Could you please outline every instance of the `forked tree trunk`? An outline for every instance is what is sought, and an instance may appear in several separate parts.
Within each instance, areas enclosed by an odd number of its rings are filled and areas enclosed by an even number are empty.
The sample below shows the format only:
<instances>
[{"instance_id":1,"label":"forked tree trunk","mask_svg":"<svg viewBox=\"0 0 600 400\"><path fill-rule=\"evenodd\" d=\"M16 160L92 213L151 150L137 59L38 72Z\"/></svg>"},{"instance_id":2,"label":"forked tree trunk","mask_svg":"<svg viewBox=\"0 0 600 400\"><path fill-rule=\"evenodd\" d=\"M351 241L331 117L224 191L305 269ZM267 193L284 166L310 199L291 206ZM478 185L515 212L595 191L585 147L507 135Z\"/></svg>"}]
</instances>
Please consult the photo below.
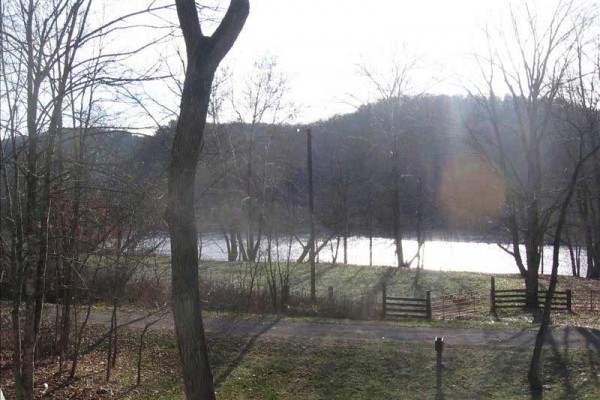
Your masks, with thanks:
<instances>
[{"instance_id":1,"label":"forked tree trunk","mask_svg":"<svg viewBox=\"0 0 600 400\"><path fill-rule=\"evenodd\" d=\"M175 328L183 370L186 395L188 399L214 399L213 380L208 358L201 313L198 270L197 235L194 205L194 188L196 165L202 141L202 134L206 119L212 76L193 76L187 72L181 104L181 111L173 144L169 176L169 205L167 217L171 241L172 283L172 305L174 316ZM198 67L188 60L188 70L199 75Z\"/></svg>"},{"instance_id":2,"label":"forked tree trunk","mask_svg":"<svg viewBox=\"0 0 600 400\"><path fill-rule=\"evenodd\" d=\"M169 169L168 204L165 215L169 228L171 244L172 279L172 304L176 334L182 366L186 398L208 400L215 398L212 373L209 362L201 313L198 268L198 239L195 221L194 199L195 177L198 158L202 145L212 83L216 68L232 46L244 24L249 12L249 0L232 0L222 21L211 37L203 36L194 0L176 0L177 11L186 46L187 56L187 66L180 107L180 113L172 149Z\"/></svg>"}]
</instances>

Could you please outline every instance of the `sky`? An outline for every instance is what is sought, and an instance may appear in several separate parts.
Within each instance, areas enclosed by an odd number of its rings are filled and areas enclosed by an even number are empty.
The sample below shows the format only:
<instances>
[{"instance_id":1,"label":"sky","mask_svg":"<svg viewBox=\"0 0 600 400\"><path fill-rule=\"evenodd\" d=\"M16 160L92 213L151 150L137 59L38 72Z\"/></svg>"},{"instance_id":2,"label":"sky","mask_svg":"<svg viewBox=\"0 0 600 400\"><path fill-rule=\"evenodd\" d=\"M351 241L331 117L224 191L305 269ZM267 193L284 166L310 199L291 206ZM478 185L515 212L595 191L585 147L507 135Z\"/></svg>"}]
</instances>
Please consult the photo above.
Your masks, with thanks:
<instances>
[{"instance_id":1,"label":"sky","mask_svg":"<svg viewBox=\"0 0 600 400\"><path fill-rule=\"evenodd\" d=\"M293 103L297 110L294 119L287 122L307 123L325 119L337 114L352 112L361 104L376 100L372 85L359 73L361 66L382 74L394 64L401 65L409 59L417 58L419 62L410 79L412 91L419 92L454 94L466 94L466 89L479 74L474 58L474 54L486 54L486 40L482 30L487 26L496 31L502 31L509 20L510 1L493 0L250 0L251 8L249 17L236 43L223 62L232 75L231 81L234 90L239 89L252 73L252 64L266 57L276 58L278 70L288 81L287 100ZM149 96L169 106L164 108L149 106L159 123L174 118L171 112L177 109L178 99L166 89L168 82L154 82L144 86ZM151 48L151 57L145 54L139 62L144 63L149 59L164 59L175 65L171 71L183 78L183 71L178 69L177 49L184 54L183 41L179 35ZM103 0L108 14L124 12L127 7L137 8L148 0L138 0L125 3L119 0ZM175 9L162 12L161 18L171 23L173 32L179 34ZM209 14L218 19L230 3L226 0L206 0L201 3L220 7L220 12ZM546 9L551 10L558 0L531 0ZM204 22L204 34L209 33L217 25ZM146 35L140 34L130 40L144 40ZM172 0L159 0L166 4L173 4ZM522 5L522 1L514 0L513 4ZM233 119L232 114L221 119Z\"/></svg>"},{"instance_id":2,"label":"sky","mask_svg":"<svg viewBox=\"0 0 600 400\"><path fill-rule=\"evenodd\" d=\"M506 2L489 0L372 0L368 1L350 0L256 0L251 3L251 11L245 27L225 63L234 69L247 70L253 59L266 55L277 57L278 66L288 77L291 89L290 96L300 109L298 119L304 121L322 119L338 113L350 112L361 102L372 100L368 82L359 74L360 66L383 71L393 63L402 63L406 58L419 57L421 64L414 76L415 88L440 93L464 93L459 77L476 49L481 47L481 28L494 16L507 11Z\"/></svg>"}]
</instances>

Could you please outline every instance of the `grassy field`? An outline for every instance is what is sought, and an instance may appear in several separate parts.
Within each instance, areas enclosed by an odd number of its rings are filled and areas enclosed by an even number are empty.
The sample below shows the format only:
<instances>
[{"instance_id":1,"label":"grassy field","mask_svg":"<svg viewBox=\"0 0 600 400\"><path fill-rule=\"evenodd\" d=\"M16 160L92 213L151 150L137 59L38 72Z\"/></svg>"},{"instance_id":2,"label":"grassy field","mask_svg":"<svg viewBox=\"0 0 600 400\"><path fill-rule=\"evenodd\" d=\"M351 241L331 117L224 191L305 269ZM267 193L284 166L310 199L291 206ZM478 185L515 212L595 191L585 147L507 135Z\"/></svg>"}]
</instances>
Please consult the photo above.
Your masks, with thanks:
<instances>
[{"instance_id":1,"label":"grassy field","mask_svg":"<svg viewBox=\"0 0 600 400\"><path fill-rule=\"evenodd\" d=\"M379 319L381 314L381 283L386 282L388 296L425 298L427 291L431 291L434 320L461 321L467 323L498 323L489 314L490 274L466 272L452 272L345 265L316 264L316 289L318 301L315 306L309 301L310 287L310 268L308 264L290 264L290 301L285 311L288 316L319 318L344 318L368 320ZM270 300L267 280L268 264L206 261L200 264L201 291L206 302L205 308L212 311L268 313L273 311ZM573 303L578 314L555 314L555 323L577 325L600 326L600 282L565 276L560 276L558 290L573 289ZM524 280L517 274L496 276L496 289L524 289ZM159 257L147 274L162 276L164 287L168 286L170 270L167 259ZM513 323L520 326L529 322L529 316L520 312L501 311L500 316L503 322ZM548 283L548 276L540 276L540 288L544 289ZM334 302L326 300L329 286L333 289ZM141 290L142 294L152 292L147 290Z\"/></svg>"},{"instance_id":2,"label":"grassy field","mask_svg":"<svg viewBox=\"0 0 600 400\"><path fill-rule=\"evenodd\" d=\"M434 399L436 392L433 346L428 344L402 344L379 341L348 341L325 339L270 338L266 340L256 337L214 337L209 335L210 353L218 399ZM182 399L182 383L179 377L177 347L172 333L163 329L148 332L143 357L141 386L135 386L137 357L140 330L125 329L121 332L119 357L110 382L104 382L105 343L87 352L81 364L80 378L74 382L65 382L55 376L55 365L48 359L41 360L36 377L40 388L44 381L50 385L45 399L100 399L104 398L127 399ZM443 391L445 399L529 399L528 387L525 376L531 352L512 348L456 347L447 344L444 354ZM597 350L549 349L544 354L545 399L600 399L600 354ZM92 327L86 343L91 343L105 331L106 327ZM2 386L10 396L10 371L2 371ZM3 367L7 360L3 350Z\"/></svg>"},{"instance_id":3,"label":"grassy field","mask_svg":"<svg viewBox=\"0 0 600 400\"><path fill-rule=\"evenodd\" d=\"M381 282L385 281L389 290L398 295L421 296L428 290L437 293L449 293L456 294L474 292L489 294L491 274L467 272L452 272L348 265L316 264L317 296L325 297L329 286L333 287L335 293L352 298L357 298L365 294L380 293ZM219 282L233 282L241 280L245 272L249 267L249 263L234 263L207 261L200 264L200 273L204 280ZM308 264L291 265L292 290L296 293L307 295L310 290L310 268ZM583 291L600 290L600 282L579 278L560 276L558 290L570 289ZM524 281L518 274L496 275L496 289L512 289L524 288ZM258 275L258 284L262 287L266 284L263 264ZM540 279L541 289L547 286L548 276L542 275Z\"/></svg>"}]
</instances>

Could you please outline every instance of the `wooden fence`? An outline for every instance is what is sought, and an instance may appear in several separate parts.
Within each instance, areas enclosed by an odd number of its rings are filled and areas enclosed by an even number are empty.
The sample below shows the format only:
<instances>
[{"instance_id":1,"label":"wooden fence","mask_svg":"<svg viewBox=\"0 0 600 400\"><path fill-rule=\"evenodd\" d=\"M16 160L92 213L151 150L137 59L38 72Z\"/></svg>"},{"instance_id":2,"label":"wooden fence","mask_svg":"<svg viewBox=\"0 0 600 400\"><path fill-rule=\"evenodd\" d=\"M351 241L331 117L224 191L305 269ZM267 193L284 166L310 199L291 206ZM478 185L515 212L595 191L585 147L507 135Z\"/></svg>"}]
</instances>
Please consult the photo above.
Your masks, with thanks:
<instances>
[{"instance_id":1,"label":"wooden fence","mask_svg":"<svg viewBox=\"0 0 600 400\"><path fill-rule=\"evenodd\" d=\"M389 318L421 318L431 320L432 315L431 304L431 292L427 290L426 299L398 297L393 297L387 296L387 291L385 281L382 285L382 316L384 319Z\"/></svg>"},{"instance_id":2,"label":"wooden fence","mask_svg":"<svg viewBox=\"0 0 600 400\"><path fill-rule=\"evenodd\" d=\"M442 292L438 295L432 294L431 302L432 306L432 318L441 320L468 319L477 318L481 316L486 316L489 312L489 306L488 302L489 296L487 293L483 294L478 292L470 291L469 292L453 293L448 293Z\"/></svg>"},{"instance_id":3,"label":"wooden fence","mask_svg":"<svg viewBox=\"0 0 600 400\"><path fill-rule=\"evenodd\" d=\"M498 290L495 287L495 277L491 277L490 302L490 312L496 315L497 309L522 309L526 307L526 293L525 289L520 289ZM551 306L552 310L572 312L572 293L570 289L565 291L555 291ZM539 290L537 293L537 300L540 307L544 306L547 291L543 290Z\"/></svg>"}]
</instances>

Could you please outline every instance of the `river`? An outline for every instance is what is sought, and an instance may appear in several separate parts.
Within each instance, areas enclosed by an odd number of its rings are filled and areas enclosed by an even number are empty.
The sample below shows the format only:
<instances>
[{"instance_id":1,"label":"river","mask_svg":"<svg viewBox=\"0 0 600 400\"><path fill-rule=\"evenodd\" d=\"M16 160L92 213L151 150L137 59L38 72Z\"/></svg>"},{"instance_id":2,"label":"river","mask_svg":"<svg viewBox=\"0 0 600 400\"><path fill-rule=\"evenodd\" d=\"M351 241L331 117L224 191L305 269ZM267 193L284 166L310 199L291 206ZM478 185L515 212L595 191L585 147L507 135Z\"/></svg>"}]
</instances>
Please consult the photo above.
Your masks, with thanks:
<instances>
[{"instance_id":1,"label":"river","mask_svg":"<svg viewBox=\"0 0 600 400\"><path fill-rule=\"evenodd\" d=\"M430 240L425 243L423 255L423 264L425 269L444 271L464 271L500 274L519 273L513 257L500 248L497 244L469 241ZM397 266L395 248L393 239L376 237L373 240L373 266ZM202 247L202 260L214 260L223 261L227 260L227 251L225 241L221 235L213 234L205 234L201 237ZM369 265L369 238L360 236L348 237L348 264L363 265ZM559 255L559 275L572 275L570 254L567 247L561 247ZM336 241L334 240L322 249L318 256L318 262L332 262ZM544 246L543 270L546 275L550 273L552 257L552 246ZM403 242L405 258L412 258L417 248L417 241L408 239ZM288 258L289 241L281 239L279 245L279 257L283 262ZM302 252L302 247L295 239L291 249L291 260L296 260ZM170 254L170 245L167 238L160 246L158 251L163 254ZM585 276L586 266L586 257L584 252L581 257L581 276ZM340 240L337 263L343 262L343 246ZM267 247L265 239L261 251L263 259L266 258ZM273 240L272 247L272 258L277 259L277 249ZM524 258L525 252L523 245L521 250ZM300 237L306 243L307 237Z\"/></svg>"}]
</instances>

